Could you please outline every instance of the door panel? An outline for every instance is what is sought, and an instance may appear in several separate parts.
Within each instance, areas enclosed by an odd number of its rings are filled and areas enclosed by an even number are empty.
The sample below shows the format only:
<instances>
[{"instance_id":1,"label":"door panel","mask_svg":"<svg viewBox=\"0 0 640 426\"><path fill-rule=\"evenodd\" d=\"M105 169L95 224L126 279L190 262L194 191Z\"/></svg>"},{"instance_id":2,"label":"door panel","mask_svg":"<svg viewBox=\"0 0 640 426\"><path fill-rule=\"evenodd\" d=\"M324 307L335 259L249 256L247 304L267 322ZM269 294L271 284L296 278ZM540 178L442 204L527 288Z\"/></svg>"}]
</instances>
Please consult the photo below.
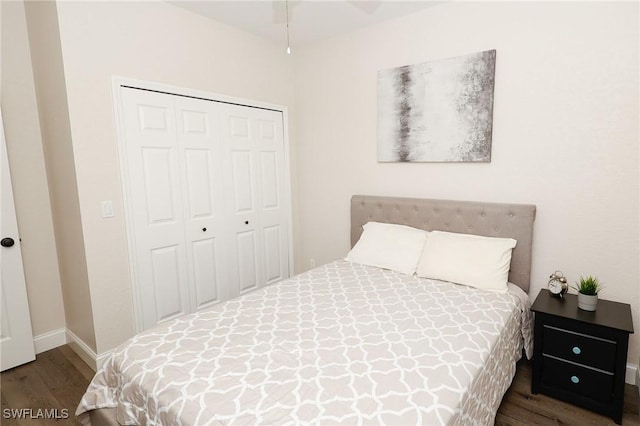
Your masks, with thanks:
<instances>
[{"instance_id":1,"label":"door panel","mask_svg":"<svg viewBox=\"0 0 640 426\"><path fill-rule=\"evenodd\" d=\"M185 134L208 136L211 134L209 123L209 118L207 112L203 111L193 111L186 109L182 109L181 114L184 125L183 128ZM188 108L188 106L184 106L183 108Z\"/></svg>"},{"instance_id":2,"label":"door panel","mask_svg":"<svg viewBox=\"0 0 640 426\"><path fill-rule=\"evenodd\" d=\"M194 284L196 293L196 308L201 309L219 300L218 295L218 267L224 267L218 264L218 260L219 256L216 237L192 242Z\"/></svg>"},{"instance_id":3,"label":"door panel","mask_svg":"<svg viewBox=\"0 0 640 426\"><path fill-rule=\"evenodd\" d=\"M282 204L284 187L284 154L284 146L282 122L282 113L234 105L226 105L222 108L221 119L223 130L227 136L226 155L229 166L225 167L225 179L231 183L234 189L228 202L235 207L229 219L232 229L236 236L235 241L238 258L231 270L238 273L232 279L239 293L251 288L260 287L289 276L288 253L288 237L286 233L287 213ZM256 283L249 284L246 271L255 268ZM250 256L246 237L251 231L254 254Z\"/></svg>"},{"instance_id":4,"label":"door panel","mask_svg":"<svg viewBox=\"0 0 640 426\"><path fill-rule=\"evenodd\" d=\"M239 139L243 140L248 141L250 140L250 119L242 115L242 111L237 115L233 115L229 117L230 130L229 135L238 142Z\"/></svg>"},{"instance_id":5,"label":"door panel","mask_svg":"<svg viewBox=\"0 0 640 426\"><path fill-rule=\"evenodd\" d=\"M226 261L229 256L223 248L228 245L223 210L225 206L223 196L222 150L219 123L219 115L216 104L210 101L175 96L175 103L177 122L177 147L181 151L182 189L184 204L184 231L187 244L188 273L191 292L191 310L195 311L230 298L227 283Z\"/></svg>"},{"instance_id":6,"label":"door panel","mask_svg":"<svg viewBox=\"0 0 640 426\"><path fill-rule=\"evenodd\" d=\"M288 236L288 211L284 201L286 197L285 190L285 167L283 129L282 113L268 110L255 110L259 130L256 143L256 150L259 154L261 183L260 199L262 208L259 212L265 240L265 247L266 265L270 265L265 277L268 284L289 277Z\"/></svg>"},{"instance_id":7,"label":"door panel","mask_svg":"<svg viewBox=\"0 0 640 426\"><path fill-rule=\"evenodd\" d=\"M277 172L279 168L277 152L272 151L268 152L262 151L260 154L261 183L262 197L261 196L263 209L272 209L280 207L279 202L279 185Z\"/></svg>"},{"instance_id":8,"label":"door panel","mask_svg":"<svg viewBox=\"0 0 640 426\"><path fill-rule=\"evenodd\" d=\"M255 289L259 284L257 259L256 246L256 232L252 230L237 233L237 268L239 288L240 292L244 292L248 290Z\"/></svg>"},{"instance_id":9,"label":"door panel","mask_svg":"<svg viewBox=\"0 0 640 426\"><path fill-rule=\"evenodd\" d=\"M254 206L253 175L252 177L252 153L249 151L233 151L232 156L233 176L234 202L236 214L249 213L253 212Z\"/></svg>"},{"instance_id":10,"label":"door panel","mask_svg":"<svg viewBox=\"0 0 640 426\"><path fill-rule=\"evenodd\" d=\"M271 120L267 120L261 119L263 120L258 120L259 138L264 141L267 140L277 142L276 137L276 123Z\"/></svg>"},{"instance_id":11,"label":"door panel","mask_svg":"<svg viewBox=\"0 0 640 426\"><path fill-rule=\"evenodd\" d=\"M265 264L265 278L267 284L283 279L283 272L281 267L282 263L282 254L281 250L282 242L282 238L281 234L282 226L279 225L264 227L264 242Z\"/></svg>"},{"instance_id":12,"label":"door panel","mask_svg":"<svg viewBox=\"0 0 640 426\"><path fill-rule=\"evenodd\" d=\"M12 187L2 120L2 116L0 111L0 238L12 238L14 245L6 247L0 246L0 333L0 372L31 361L35 360L35 351L26 288L17 223L15 212Z\"/></svg>"},{"instance_id":13,"label":"door panel","mask_svg":"<svg viewBox=\"0 0 640 426\"><path fill-rule=\"evenodd\" d=\"M180 279L181 273L180 259L184 257L180 253L180 247L176 246L151 249L151 258L153 281L153 287L156 304L156 309L155 316L157 321L160 322L172 319L184 313L183 309L181 285L183 284Z\"/></svg>"},{"instance_id":14,"label":"door panel","mask_svg":"<svg viewBox=\"0 0 640 426\"><path fill-rule=\"evenodd\" d=\"M144 183L146 207L149 226L163 223L176 221L175 209L177 205L174 194L174 189L177 185L173 180L175 177L175 166L171 163L175 157L173 150L169 148L156 148L142 147L142 165L144 173Z\"/></svg>"},{"instance_id":15,"label":"door panel","mask_svg":"<svg viewBox=\"0 0 640 426\"><path fill-rule=\"evenodd\" d=\"M185 149L185 163L188 193L189 218L194 219L209 218L213 217L214 211L214 204L212 190L210 182L212 175L211 165L212 161L210 153L208 149Z\"/></svg>"},{"instance_id":16,"label":"door panel","mask_svg":"<svg viewBox=\"0 0 640 426\"><path fill-rule=\"evenodd\" d=\"M128 176L126 180L130 188L130 202L133 223L138 295L143 329L190 311L187 267L178 266L187 264L184 234L184 214L182 209L179 158L176 142L176 130L174 101L171 97L158 93L122 88L123 112Z\"/></svg>"},{"instance_id":17,"label":"door panel","mask_svg":"<svg viewBox=\"0 0 640 426\"><path fill-rule=\"evenodd\" d=\"M137 108L138 112L139 128L141 132L151 132L155 131L164 132L168 131L169 119L168 115L169 109L167 106L159 106L140 103Z\"/></svg>"}]
</instances>

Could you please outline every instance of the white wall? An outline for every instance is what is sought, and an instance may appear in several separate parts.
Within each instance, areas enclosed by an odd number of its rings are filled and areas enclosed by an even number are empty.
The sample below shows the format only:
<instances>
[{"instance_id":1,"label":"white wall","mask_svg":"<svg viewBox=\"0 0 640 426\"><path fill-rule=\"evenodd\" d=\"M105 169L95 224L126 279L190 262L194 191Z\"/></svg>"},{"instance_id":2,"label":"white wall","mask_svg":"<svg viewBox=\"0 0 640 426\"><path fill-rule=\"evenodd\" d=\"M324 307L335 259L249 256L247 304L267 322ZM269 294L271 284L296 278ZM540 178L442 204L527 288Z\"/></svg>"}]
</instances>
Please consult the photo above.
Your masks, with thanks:
<instances>
[{"instance_id":1,"label":"white wall","mask_svg":"<svg viewBox=\"0 0 640 426\"><path fill-rule=\"evenodd\" d=\"M51 202L51 211L54 224L55 236L64 306L66 330L76 336L94 352L96 348L96 341L91 303L82 226L80 220L81 215L77 190L78 183L73 157L73 149L70 131L64 69L62 62L56 7L54 2L39 2L25 2L34 78L38 103L38 108Z\"/></svg>"},{"instance_id":2,"label":"white wall","mask_svg":"<svg viewBox=\"0 0 640 426\"><path fill-rule=\"evenodd\" d=\"M639 154L638 63L639 42L638 3L580 2L451 2L399 19L370 27L305 48L296 49L295 80L298 206L297 270L307 269L311 257L319 264L344 256L349 247L349 199L353 193L526 203L537 204L538 212L535 227L531 298L536 296L554 270L561 269L572 282L585 273L598 276L606 286L600 297L632 304L635 331L630 340L629 362L638 363L640 348ZM497 49L494 107L492 161L487 164L378 164L376 152L377 93L377 70L487 50Z\"/></svg>"},{"instance_id":3,"label":"white wall","mask_svg":"<svg viewBox=\"0 0 640 426\"><path fill-rule=\"evenodd\" d=\"M292 67L282 48L241 31L215 22L164 2L57 2L75 167L77 175L81 215L98 354L111 349L133 334L134 325L121 185L114 123L111 79L113 75L156 82L289 106L293 101ZM100 203L103 199L114 201L115 218L103 219L100 213Z\"/></svg>"},{"instance_id":4,"label":"white wall","mask_svg":"<svg viewBox=\"0 0 640 426\"><path fill-rule=\"evenodd\" d=\"M20 237L33 334L37 337L65 327L65 320L56 246L40 127L24 6L22 2L11 1L0 4L2 37L1 52L1 103Z\"/></svg>"}]
</instances>

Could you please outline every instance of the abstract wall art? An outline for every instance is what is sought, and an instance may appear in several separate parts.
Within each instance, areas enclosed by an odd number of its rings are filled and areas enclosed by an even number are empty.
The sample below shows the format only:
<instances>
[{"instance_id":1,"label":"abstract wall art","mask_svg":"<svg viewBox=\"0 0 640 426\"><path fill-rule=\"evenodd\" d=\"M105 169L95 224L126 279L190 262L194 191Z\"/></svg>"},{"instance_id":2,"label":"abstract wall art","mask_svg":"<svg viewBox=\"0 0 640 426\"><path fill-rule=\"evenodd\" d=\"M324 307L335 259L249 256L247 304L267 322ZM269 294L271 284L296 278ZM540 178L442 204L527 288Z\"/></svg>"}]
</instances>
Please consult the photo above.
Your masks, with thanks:
<instances>
[{"instance_id":1,"label":"abstract wall art","mask_svg":"<svg viewBox=\"0 0 640 426\"><path fill-rule=\"evenodd\" d=\"M496 49L468 55L378 71L378 162L491 162L493 103Z\"/></svg>"}]
</instances>

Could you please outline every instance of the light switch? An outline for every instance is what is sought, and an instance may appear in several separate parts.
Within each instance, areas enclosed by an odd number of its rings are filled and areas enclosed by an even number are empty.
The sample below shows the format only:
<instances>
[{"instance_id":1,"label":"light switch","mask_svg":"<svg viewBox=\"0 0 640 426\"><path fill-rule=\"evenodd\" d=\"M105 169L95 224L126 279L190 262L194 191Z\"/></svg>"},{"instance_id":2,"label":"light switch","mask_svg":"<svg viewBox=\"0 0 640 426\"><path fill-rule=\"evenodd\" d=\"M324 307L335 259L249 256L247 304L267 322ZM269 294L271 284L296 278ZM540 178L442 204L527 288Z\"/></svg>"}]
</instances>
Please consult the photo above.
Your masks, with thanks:
<instances>
[{"instance_id":1,"label":"light switch","mask_svg":"<svg viewBox=\"0 0 640 426\"><path fill-rule=\"evenodd\" d=\"M104 218L109 218L114 216L113 205L112 201L108 200L110 201L103 201L101 202L102 216Z\"/></svg>"}]
</instances>

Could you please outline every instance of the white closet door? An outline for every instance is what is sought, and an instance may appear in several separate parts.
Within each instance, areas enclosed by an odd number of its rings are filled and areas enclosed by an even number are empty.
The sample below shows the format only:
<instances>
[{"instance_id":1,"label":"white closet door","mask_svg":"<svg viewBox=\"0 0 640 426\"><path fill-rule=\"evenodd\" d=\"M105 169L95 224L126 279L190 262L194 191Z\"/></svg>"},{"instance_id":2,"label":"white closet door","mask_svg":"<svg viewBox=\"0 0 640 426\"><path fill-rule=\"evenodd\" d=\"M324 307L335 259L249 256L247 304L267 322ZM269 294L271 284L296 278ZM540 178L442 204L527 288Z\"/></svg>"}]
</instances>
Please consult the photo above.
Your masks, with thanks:
<instances>
[{"instance_id":1,"label":"white closet door","mask_svg":"<svg viewBox=\"0 0 640 426\"><path fill-rule=\"evenodd\" d=\"M176 141L177 137L174 101L173 97L157 93L132 89L122 89L123 109L128 178L130 189L130 202L134 232L133 239L136 277L143 329L192 311L188 285L187 257L184 234L184 211L181 197L180 156Z\"/></svg>"},{"instance_id":2,"label":"white closet door","mask_svg":"<svg viewBox=\"0 0 640 426\"><path fill-rule=\"evenodd\" d=\"M223 192L222 153L217 104L210 101L174 96L176 108L178 143L180 154L182 191L188 271L191 294L191 311L199 310L230 297L227 282L226 264L228 263L227 246L227 232L225 228Z\"/></svg>"},{"instance_id":3,"label":"white closet door","mask_svg":"<svg viewBox=\"0 0 640 426\"><path fill-rule=\"evenodd\" d=\"M285 278L289 276L289 205L287 188L283 123L281 112L157 92L120 87L122 114L123 179L126 185L133 281L136 288L137 323L144 329Z\"/></svg>"},{"instance_id":4,"label":"white closet door","mask_svg":"<svg viewBox=\"0 0 640 426\"><path fill-rule=\"evenodd\" d=\"M224 163L225 181L230 183L230 190L226 192L228 204L231 208L228 221L231 234L231 250L234 255L231 259L229 271L233 289L239 294L288 277L288 223L287 212L284 206L284 148L282 118L281 112L225 104L222 108L221 119L225 142L225 159Z\"/></svg>"},{"instance_id":5,"label":"white closet door","mask_svg":"<svg viewBox=\"0 0 640 426\"><path fill-rule=\"evenodd\" d=\"M289 269L288 236L289 221L285 190L285 165L282 113L277 111L256 110L256 148L258 181L259 207L263 240L262 250L264 254L264 284L269 284L289 277Z\"/></svg>"}]
</instances>

